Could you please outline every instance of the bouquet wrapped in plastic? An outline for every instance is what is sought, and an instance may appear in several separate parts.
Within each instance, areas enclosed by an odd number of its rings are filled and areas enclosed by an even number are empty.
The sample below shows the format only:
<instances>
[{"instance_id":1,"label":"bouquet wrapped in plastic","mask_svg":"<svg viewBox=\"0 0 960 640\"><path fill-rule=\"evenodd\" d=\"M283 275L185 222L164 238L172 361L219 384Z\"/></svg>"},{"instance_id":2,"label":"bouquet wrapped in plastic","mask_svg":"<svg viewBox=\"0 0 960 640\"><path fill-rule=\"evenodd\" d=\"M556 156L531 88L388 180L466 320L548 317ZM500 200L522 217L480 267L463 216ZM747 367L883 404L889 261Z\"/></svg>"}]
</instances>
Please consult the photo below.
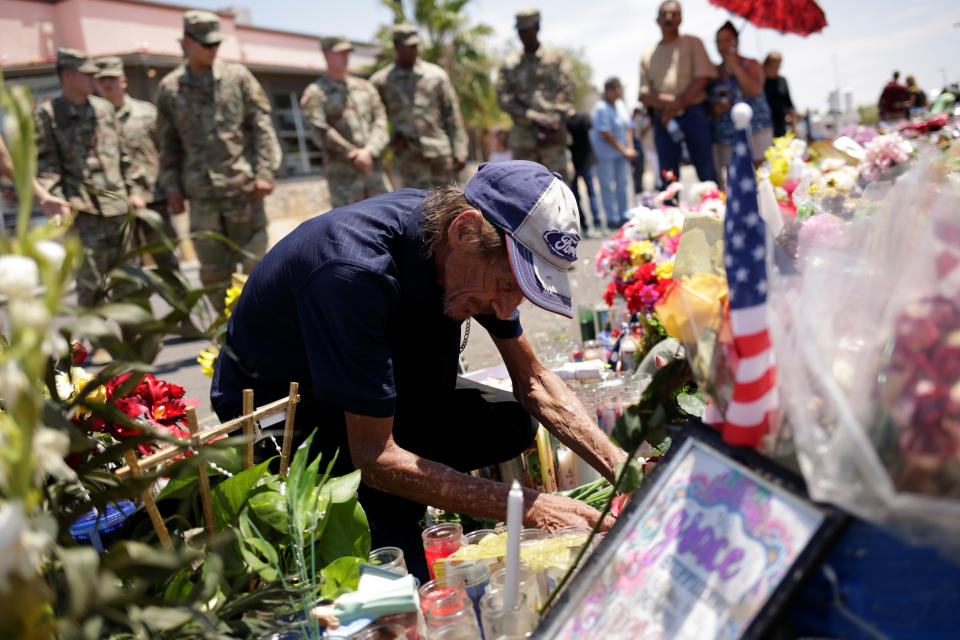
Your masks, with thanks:
<instances>
[{"instance_id":1,"label":"bouquet wrapped in plastic","mask_svg":"<svg viewBox=\"0 0 960 640\"><path fill-rule=\"evenodd\" d=\"M834 503L865 519L893 526L917 541L947 545L960 552L956 531L960 528L960 178L956 158L930 149L861 213L847 221L815 215L798 235L796 273L773 272L771 280L771 330L777 358L780 391L802 470L813 498Z\"/></svg>"}]
</instances>

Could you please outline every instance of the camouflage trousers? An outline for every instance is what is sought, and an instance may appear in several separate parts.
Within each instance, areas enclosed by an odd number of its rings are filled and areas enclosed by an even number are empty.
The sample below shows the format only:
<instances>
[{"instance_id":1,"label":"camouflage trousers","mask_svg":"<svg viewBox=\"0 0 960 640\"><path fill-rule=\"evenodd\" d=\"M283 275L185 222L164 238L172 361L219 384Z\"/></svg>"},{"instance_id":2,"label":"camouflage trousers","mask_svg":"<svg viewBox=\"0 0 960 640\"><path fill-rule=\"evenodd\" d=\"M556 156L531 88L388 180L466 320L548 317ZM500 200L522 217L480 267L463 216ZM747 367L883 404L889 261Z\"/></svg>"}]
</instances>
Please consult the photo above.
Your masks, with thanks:
<instances>
[{"instance_id":1,"label":"camouflage trousers","mask_svg":"<svg viewBox=\"0 0 960 640\"><path fill-rule=\"evenodd\" d=\"M436 187L451 185L456 183L456 176L453 170L453 158L425 158L419 153L407 150L396 153L393 171L401 183L396 188L410 188L427 190Z\"/></svg>"},{"instance_id":2,"label":"camouflage trousers","mask_svg":"<svg viewBox=\"0 0 960 640\"><path fill-rule=\"evenodd\" d=\"M79 212L72 223L78 233L83 249L83 260L76 274L76 282L78 302L82 307L90 307L97 303L105 302L107 281L106 277L109 272L120 265L120 258L133 247L133 228L130 223L132 219L125 215L106 217L96 214Z\"/></svg>"},{"instance_id":3,"label":"camouflage trousers","mask_svg":"<svg viewBox=\"0 0 960 640\"><path fill-rule=\"evenodd\" d=\"M569 184L573 175L572 158L568 147L561 145L554 145L546 147L526 148L513 149L513 160L527 160L537 162L552 171L560 174L564 183Z\"/></svg>"},{"instance_id":4,"label":"camouflage trousers","mask_svg":"<svg viewBox=\"0 0 960 640\"><path fill-rule=\"evenodd\" d=\"M266 252L267 236L267 222L263 200L256 200L248 195L215 199L190 199L190 222L191 232L213 232L225 236L235 247L219 239L194 237L193 241L200 264L200 279L204 287L211 289L210 298L216 310L221 312L225 305L224 297L237 263L241 263L245 274L250 272ZM239 252L238 248L243 250L246 254Z\"/></svg>"},{"instance_id":5,"label":"camouflage trousers","mask_svg":"<svg viewBox=\"0 0 960 640\"><path fill-rule=\"evenodd\" d=\"M382 164L378 158L375 163L374 168L370 173L365 174L356 169L351 162L329 157L325 162L323 172L328 184L331 204L331 208L336 208L374 196L389 192L392 188L384 172Z\"/></svg>"}]
</instances>

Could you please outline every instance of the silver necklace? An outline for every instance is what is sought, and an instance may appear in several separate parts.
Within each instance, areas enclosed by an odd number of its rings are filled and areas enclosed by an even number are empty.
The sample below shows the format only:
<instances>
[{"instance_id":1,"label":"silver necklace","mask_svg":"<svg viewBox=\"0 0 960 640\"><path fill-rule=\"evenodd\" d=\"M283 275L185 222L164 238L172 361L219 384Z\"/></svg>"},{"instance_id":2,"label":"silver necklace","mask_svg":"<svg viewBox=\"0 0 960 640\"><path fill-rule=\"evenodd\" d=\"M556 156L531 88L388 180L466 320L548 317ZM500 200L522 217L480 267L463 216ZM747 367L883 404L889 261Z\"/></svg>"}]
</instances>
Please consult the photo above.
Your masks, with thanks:
<instances>
[{"instance_id":1,"label":"silver necklace","mask_svg":"<svg viewBox=\"0 0 960 640\"><path fill-rule=\"evenodd\" d=\"M466 347L467 346L470 334L471 322L469 317L466 321L466 325L462 342L460 346L460 353L462 354Z\"/></svg>"}]
</instances>

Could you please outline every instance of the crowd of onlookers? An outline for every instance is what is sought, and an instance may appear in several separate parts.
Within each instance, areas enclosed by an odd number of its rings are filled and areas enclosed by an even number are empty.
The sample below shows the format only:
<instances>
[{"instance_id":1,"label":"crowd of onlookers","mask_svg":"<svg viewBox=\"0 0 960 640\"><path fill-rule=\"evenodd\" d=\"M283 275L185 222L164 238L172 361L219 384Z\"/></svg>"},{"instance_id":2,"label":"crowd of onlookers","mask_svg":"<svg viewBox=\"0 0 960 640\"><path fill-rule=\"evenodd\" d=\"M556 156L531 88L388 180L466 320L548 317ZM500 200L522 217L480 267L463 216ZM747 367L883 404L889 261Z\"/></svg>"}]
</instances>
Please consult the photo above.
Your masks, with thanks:
<instances>
[{"instance_id":1,"label":"crowd of onlookers","mask_svg":"<svg viewBox=\"0 0 960 640\"><path fill-rule=\"evenodd\" d=\"M738 30L728 20L716 32L716 45L722 60L712 63L700 38L678 32L683 17L680 3L670 0L659 5L657 20L663 38L642 56L639 101L631 112L624 102L622 84L616 76L605 80L602 94L589 113L570 113L566 123L571 136L572 175L571 186L579 200L579 183L584 182L595 226L600 220L593 180L597 180L607 228L616 229L625 221L630 183L637 195L644 189L643 174L648 165L657 189L678 178L682 158L692 162L701 181L713 180L723 189L726 169L732 156L734 125L729 112L735 103L746 102L753 110L750 139L753 160L759 165L775 137L781 136L798 120L786 80L779 73L782 57L778 52L770 52L762 63L738 53ZM506 146L500 145L490 159L506 157ZM581 225L586 231L588 222L581 207Z\"/></svg>"},{"instance_id":2,"label":"crowd of onlookers","mask_svg":"<svg viewBox=\"0 0 960 640\"><path fill-rule=\"evenodd\" d=\"M915 115L927 112L933 115L937 115L950 108L955 104L958 88L956 84L945 87L934 99L929 100L926 94L917 84L913 75L906 76L905 83L900 83L900 71L894 71L891 80L883 87L877 106L879 119L885 121L895 121L903 119L909 119Z\"/></svg>"}]
</instances>

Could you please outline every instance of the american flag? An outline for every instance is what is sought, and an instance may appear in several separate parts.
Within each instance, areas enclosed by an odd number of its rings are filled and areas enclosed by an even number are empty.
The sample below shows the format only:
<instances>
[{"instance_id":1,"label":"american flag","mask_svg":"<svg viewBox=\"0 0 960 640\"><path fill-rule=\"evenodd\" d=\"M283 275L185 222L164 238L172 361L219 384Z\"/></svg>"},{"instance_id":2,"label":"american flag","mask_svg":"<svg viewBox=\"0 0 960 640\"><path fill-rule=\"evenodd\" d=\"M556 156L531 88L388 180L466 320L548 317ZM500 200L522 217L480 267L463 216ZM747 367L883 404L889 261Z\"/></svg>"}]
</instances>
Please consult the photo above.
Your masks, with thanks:
<instances>
[{"instance_id":1,"label":"american flag","mask_svg":"<svg viewBox=\"0 0 960 640\"><path fill-rule=\"evenodd\" d=\"M757 447L776 422L779 400L776 383L776 366L768 326L765 224L759 213L755 175L748 138L752 113L748 106L742 103L735 106L732 114L737 130L732 161L728 169L726 215L724 225L725 264L729 290L729 316L734 342L734 389L723 416L712 403L703 420L720 428L725 441L731 444Z\"/></svg>"}]
</instances>

